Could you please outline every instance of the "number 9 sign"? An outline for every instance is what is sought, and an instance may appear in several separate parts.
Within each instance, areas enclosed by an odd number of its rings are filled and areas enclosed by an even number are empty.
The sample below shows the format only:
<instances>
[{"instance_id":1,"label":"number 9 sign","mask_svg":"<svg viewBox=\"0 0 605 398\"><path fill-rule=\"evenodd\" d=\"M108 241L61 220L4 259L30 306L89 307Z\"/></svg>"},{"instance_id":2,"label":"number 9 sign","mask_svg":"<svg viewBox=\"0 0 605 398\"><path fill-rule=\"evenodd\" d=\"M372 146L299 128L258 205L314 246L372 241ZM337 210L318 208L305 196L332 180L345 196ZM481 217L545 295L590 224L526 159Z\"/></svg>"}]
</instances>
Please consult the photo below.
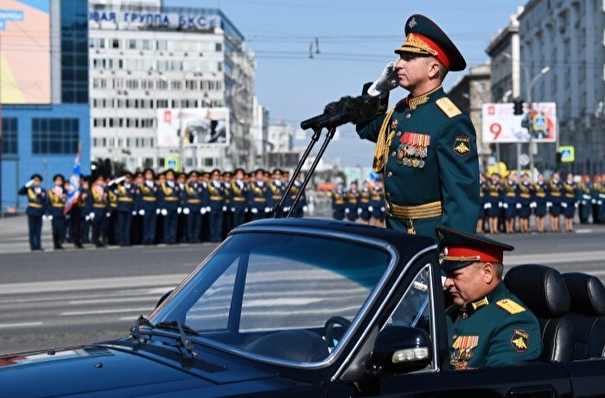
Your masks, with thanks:
<instances>
[{"instance_id":1,"label":"number 9 sign","mask_svg":"<svg viewBox=\"0 0 605 398\"><path fill-rule=\"evenodd\" d=\"M495 122L491 124L490 123L489 130L492 135L493 135L492 140L493 141L497 141L498 138L502 131L502 126L500 123L496 122Z\"/></svg>"}]
</instances>

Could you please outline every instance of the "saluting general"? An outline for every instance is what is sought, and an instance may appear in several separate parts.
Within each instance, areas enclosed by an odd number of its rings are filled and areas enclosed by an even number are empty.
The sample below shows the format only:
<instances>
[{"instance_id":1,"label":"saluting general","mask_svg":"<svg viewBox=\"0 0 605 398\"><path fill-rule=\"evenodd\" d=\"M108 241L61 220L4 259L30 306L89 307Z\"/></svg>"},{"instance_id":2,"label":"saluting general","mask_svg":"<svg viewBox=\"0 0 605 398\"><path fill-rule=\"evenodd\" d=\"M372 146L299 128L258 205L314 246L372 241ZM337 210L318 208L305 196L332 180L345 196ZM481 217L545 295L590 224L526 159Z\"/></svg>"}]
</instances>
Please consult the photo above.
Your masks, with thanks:
<instances>
[{"instance_id":1,"label":"saluting general","mask_svg":"<svg viewBox=\"0 0 605 398\"><path fill-rule=\"evenodd\" d=\"M369 121L357 124L357 132L361 138L376 142L376 147L373 166L375 172L383 173L385 187L387 218L387 228L429 236L436 240L435 227L440 224L471 233L475 231L479 213L479 170L475 131L471 121L447 96L442 87L442 82L449 71L465 70L466 62L454 44L436 24L422 15L412 15L405 24L406 41L394 51L401 57L387 72L396 80L399 86L409 91L409 95L387 112Z\"/></svg>"}]
</instances>

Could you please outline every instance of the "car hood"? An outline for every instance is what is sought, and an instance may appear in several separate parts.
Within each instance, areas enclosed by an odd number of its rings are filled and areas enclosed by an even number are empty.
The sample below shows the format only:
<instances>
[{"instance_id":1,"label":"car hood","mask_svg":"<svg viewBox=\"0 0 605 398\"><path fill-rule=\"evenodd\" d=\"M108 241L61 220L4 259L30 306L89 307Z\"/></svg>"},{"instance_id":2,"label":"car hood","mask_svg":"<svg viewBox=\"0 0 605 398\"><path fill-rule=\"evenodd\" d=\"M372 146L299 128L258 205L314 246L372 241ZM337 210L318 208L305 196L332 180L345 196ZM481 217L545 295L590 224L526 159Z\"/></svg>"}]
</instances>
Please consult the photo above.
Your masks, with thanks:
<instances>
[{"instance_id":1,"label":"car hood","mask_svg":"<svg viewBox=\"0 0 605 398\"><path fill-rule=\"evenodd\" d=\"M0 384L2 392L17 397L52 397L56 396L117 397L152 396L157 397L184 396L225 397L281 389L301 387L298 383L279 378L273 374L213 356L211 352L199 351L197 359L175 347L147 344L136 344L124 340L116 342L53 350L30 352L0 357Z\"/></svg>"}]
</instances>

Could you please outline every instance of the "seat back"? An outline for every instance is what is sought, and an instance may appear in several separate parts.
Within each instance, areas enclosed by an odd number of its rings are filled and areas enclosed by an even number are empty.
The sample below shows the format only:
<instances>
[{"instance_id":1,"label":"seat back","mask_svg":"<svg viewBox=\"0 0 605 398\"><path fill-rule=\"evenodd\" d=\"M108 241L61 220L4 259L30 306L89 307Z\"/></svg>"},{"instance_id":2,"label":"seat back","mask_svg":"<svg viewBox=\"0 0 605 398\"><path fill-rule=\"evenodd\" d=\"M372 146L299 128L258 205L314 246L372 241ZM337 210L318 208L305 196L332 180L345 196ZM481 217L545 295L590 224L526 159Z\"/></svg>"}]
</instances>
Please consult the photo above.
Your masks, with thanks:
<instances>
[{"instance_id":1,"label":"seat back","mask_svg":"<svg viewBox=\"0 0 605 398\"><path fill-rule=\"evenodd\" d=\"M539 321L542 335L543 348L541 359L546 362L560 362L572 360L574 347L572 326L571 322L563 317L570 309L570 299L567 287L561 275L557 270L543 265L533 264L526 264L511 268L507 273L504 279L507 288L514 294L532 311Z\"/></svg>"},{"instance_id":2,"label":"seat back","mask_svg":"<svg viewBox=\"0 0 605 398\"><path fill-rule=\"evenodd\" d=\"M563 317L570 321L573 327L574 341L574 359L585 359L604 356L605 352L605 287L599 279L593 276L586 274L575 272L563 274L563 279L567 285L571 301L570 312Z\"/></svg>"}]
</instances>

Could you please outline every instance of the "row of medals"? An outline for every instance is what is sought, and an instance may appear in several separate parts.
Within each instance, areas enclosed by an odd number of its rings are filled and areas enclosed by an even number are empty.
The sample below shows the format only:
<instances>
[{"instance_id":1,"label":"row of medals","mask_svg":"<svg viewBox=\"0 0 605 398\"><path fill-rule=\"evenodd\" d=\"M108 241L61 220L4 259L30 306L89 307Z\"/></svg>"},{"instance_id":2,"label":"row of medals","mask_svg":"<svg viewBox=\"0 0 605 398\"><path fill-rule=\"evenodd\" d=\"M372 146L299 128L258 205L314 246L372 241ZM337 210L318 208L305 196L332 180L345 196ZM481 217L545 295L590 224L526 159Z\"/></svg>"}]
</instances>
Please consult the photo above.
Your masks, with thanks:
<instances>
[{"instance_id":1,"label":"row of medals","mask_svg":"<svg viewBox=\"0 0 605 398\"><path fill-rule=\"evenodd\" d=\"M412 142L402 142L399 146L397 152L397 164L421 169L425 167L425 160L428 154L428 145L430 141L430 136L417 134L406 133L402 139L408 138Z\"/></svg>"}]
</instances>

